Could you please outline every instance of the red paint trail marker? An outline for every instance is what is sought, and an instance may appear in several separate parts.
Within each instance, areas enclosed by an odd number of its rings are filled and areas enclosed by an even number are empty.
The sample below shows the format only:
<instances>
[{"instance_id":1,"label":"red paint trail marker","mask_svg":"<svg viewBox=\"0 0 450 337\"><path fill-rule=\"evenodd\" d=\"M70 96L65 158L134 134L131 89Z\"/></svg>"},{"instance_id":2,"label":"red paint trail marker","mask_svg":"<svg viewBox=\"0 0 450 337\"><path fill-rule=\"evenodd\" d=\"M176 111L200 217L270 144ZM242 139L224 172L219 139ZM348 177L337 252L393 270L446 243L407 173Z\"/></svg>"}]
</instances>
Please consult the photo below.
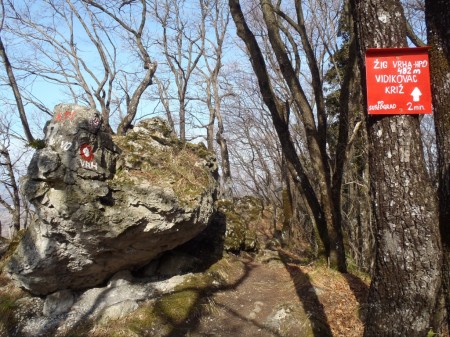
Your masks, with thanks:
<instances>
[{"instance_id":1,"label":"red paint trail marker","mask_svg":"<svg viewBox=\"0 0 450 337\"><path fill-rule=\"evenodd\" d=\"M83 160L89 162L93 161L94 157L92 146L88 144L82 144L80 148L80 155Z\"/></svg>"},{"instance_id":2,"label":"red paint trail marker","mask_svg":"<svg viewBox=\"0 0 450 337\"><path fill-rule=\"evenodd\" d=\"M428 51L430 47L420 47L418 48L399 48L377 49L368 49L366 53L366 77L368 109L369 114L432 114L430 77Z\"/></svg>"}]
</instances>

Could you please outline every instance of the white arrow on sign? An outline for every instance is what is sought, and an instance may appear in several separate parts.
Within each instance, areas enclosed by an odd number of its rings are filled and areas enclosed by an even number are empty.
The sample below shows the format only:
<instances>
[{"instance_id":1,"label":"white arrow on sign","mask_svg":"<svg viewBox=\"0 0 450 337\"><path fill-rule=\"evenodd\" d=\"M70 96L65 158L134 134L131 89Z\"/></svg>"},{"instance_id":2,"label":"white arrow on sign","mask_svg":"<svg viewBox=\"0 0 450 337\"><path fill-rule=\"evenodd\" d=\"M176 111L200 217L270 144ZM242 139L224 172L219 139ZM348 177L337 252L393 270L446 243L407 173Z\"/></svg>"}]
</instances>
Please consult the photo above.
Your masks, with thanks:
<instances>
[{"instance_id":1,"label":"white arrow on sign","mask_svg":"<svg viewBox=\"0 0 450 337\"><path fill-rule=\"evenodd\" d=\"M419 88L417 87L415 87L410 95L413 96L413 100L414 102L418 102L420 101L420 97L422 94Z\"/></svg>"}]
</instances>

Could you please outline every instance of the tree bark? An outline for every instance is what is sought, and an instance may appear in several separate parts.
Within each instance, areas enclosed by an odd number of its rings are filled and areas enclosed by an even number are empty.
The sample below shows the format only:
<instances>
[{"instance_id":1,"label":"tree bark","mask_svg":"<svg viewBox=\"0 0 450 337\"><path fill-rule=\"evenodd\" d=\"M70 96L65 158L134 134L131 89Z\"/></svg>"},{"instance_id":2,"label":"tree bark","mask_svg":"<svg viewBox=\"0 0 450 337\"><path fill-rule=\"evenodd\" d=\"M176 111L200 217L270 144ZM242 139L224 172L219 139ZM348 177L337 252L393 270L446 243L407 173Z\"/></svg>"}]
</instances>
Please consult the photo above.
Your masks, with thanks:
<instances>
[{"instance_id":1,"label":"tree bark","mask_svg":"<svg viewBox=\"0 0 450 337\"><path fill-rule=\"evenodd\" d=\"M438 153L438 176L439 186L438 190L440 215L439 220L440 230L443 248L443 289L442 293L445 294L447 324L450 328L450 255L450 156L450 97L449 93L450 81L450 33L448 29L450 25L450 8L447 1L443 0L426 0L425 5L428 43L431 47L430 54L430 64L432 91L432 98L434 113L436 136L436 141Z\"/></svg>"},{"instance_id":2,"label":"tree bark","mask_svg":"<svg viewBox=\"0 0 450 337\"><path fill-rule=\"evenodd\" d=\"M430 327L431 317L435 306L441 279L441 250L439 234L437 226L438 220L437 201L425 167L421 138L419 119L417 115L389 115L377 117L367 115L367 123L369 139L369 160L376 228L376 256L375 269L369 293L367 318L365 324L364 336L426 336ZM365 55L367 48L406 47L406 25L402 6L400 0L352 0L353 12L361 56ZM364 59L360 59L361 74L365 74ZM365 89L365 75L361 82Z\"/></svg>"}]
</instances>

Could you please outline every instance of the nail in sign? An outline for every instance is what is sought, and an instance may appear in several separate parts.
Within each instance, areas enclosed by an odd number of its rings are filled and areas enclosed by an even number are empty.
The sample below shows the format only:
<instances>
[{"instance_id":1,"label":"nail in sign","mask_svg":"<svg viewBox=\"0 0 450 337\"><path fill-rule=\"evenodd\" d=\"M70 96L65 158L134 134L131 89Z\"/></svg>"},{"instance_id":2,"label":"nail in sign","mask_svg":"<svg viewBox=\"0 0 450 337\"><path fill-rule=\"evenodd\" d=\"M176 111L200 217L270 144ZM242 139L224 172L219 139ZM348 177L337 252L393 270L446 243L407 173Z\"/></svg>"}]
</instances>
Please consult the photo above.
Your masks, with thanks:
<instances>
[{"instance_id":1,"label":"nail in sign","mask_svg":"<svg viewBox=\"0 0 450 337\"><path fill-rule=\"evenodd\" d=\"M432 114L431 92L428 53L429 47L420 47L418 48L400 48L378 49L368 49L366 53L366 74L368 113L373 115L380 114Z\"/></svg>"}]
</instances>

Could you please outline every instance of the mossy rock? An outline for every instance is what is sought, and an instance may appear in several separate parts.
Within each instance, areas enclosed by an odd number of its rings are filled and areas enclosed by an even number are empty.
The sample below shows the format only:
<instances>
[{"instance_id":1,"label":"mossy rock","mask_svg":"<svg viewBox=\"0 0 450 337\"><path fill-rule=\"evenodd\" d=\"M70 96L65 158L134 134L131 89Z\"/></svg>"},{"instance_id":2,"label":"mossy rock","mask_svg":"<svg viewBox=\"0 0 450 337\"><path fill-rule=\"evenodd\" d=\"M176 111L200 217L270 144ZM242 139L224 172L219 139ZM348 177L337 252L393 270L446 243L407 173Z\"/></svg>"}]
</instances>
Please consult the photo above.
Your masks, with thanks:
<instances>
[{"instance_id":1,"label":"mossy rock","mask_svg":"<svg viewBox=\"0 0 450 337\"><path fill-rule=\"evenodd\" d=\"M227 221L227 227L224 245L224 250L228 252L237 253L244 251L247 252L257 252L259 249L259 242L257 237L255 233L247 228L245 224L240 221Z\"/></svg>"},{"instance_id":2,"label":"mossy rock","mask_svg":"<svg viewBox=\"0 0 450 337\"><path fill-rule=\"evenodd\" d=\"M167 322L175 325L179 325L186 321L192 313L194 307L199 299L200 296L198 291L194 289L188 289L184 290L176 291L159 299L156 303L155 308L160 316Z\"/></svg>"},{"instance_id":3,"label":"mossy rock","mask_svg":"<svg viewBox=\"0 0 450 337\"><path fill-rule=\"evenodd\" d=\"M200 234L211 222L215 212L215 203L217 196L217 163L212 153L208 155L204 146L184 143L171 136L170 130L164 122L152 119L141 121L125 135L114 136L90 126L97 125L101 114L92 109L71 105L62 105L57 107L58 115L76 113L77 119L69 123L60 123L55 118L48 126L45 148L35 152L29 167L25 188L27 198L38 211L30 225L30 229L24 237L6 267L16 282L35 295L45 295L63 289L81 289L100 285L118 271L125 269L137 269L166 252L186 243ZM60 145L62 137L64 138L64 147ZM29 256L34 256L31 264Z\"/></svg>"},{"instance_id":4,"label":"mossy rock","mask_svg":"<svg viewBox=\"0 0 450 337\"><path fill-rule=\"evenodd\" d=\"M248 224L252 221L256 220L260 213L259 203L252 198L241 198L243 199L227 200L221 200L218 204L218 209L224 214L226 223L226 229L224 245L224 250L228 252L239 253L243 251L248 252L257 252L261 248L255 231L249 228Z\"/></svg>"},{"instance_id":5,"label":"mossy rock","mask_svg":"<svg viewBox=\"0 0 450 337\"><path fill-rule=\"evenodd\" d=\"M209 303L209 298L216 290L236 283L245 273L245 267L242 262L232 256L228 256L214 264L207 270L202 273L189 274L181 283L176 286L172 292L166 294L162 294L158 297L141 304L137 310L120 321L114 322L109 322L108 326L102 327L96 326L97 333L94 337L113 336L134 336L145 337L177 335L185 336L188 330L193 328L189 326L191 318L199 317L213 309ZM106 332L103 334L97 332L102 330ZM114 330L114 335L107 334Z\"/></svg>"},{"instance_id":6,"label":"mossy rock","mask_svg":"<svg viewBox=\"0 0 450 337\"><path fill-rule=\"evenodd\" d=\"M207 191L212 186L216 184L217 174L217 162L214 154L207 150L203 144L192 144L182 142L173 136L171 129L166 122L160 119L151 119L142 121L132 130L124 136L115 136L114 141L122 151L113 183L120 186L137 184L144 180L155 186L172 189L181 201L188 204Z\"/></svg>"}]
</instances>

